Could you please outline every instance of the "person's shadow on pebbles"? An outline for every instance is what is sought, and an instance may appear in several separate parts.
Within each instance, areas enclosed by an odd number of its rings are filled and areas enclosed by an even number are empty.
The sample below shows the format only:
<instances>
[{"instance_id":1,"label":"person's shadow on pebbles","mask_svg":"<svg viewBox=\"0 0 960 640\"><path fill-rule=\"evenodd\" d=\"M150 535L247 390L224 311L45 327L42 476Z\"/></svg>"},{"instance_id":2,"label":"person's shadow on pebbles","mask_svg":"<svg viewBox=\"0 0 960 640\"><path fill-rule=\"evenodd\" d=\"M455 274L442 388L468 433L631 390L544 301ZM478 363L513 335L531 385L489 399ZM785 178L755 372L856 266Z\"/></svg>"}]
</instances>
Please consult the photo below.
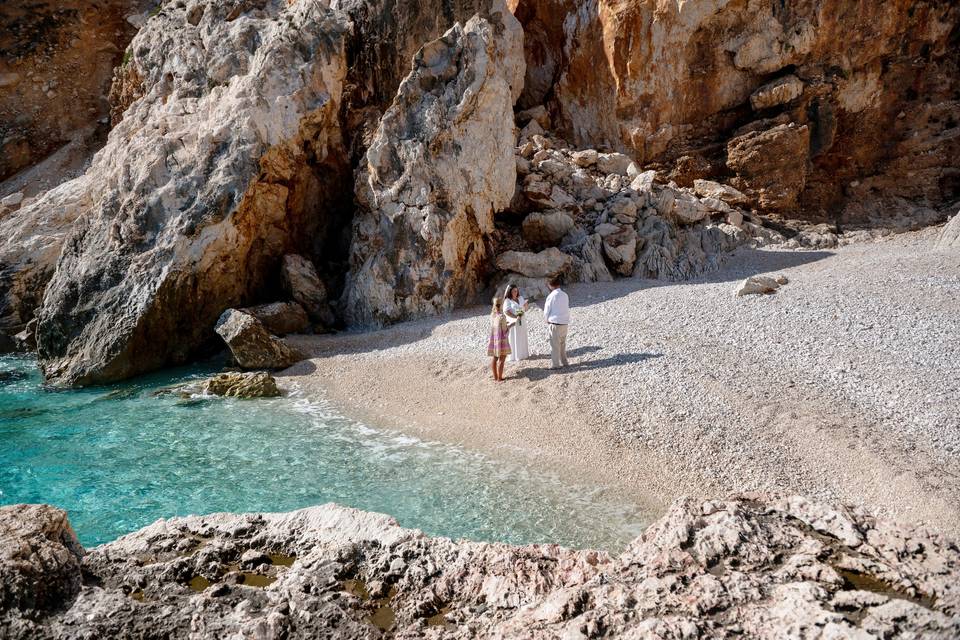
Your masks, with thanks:
<instances>
[{"instance_id":1,"label":"person's shadow on pebbles","mask_svg":"<svg viewBox=\"0 0 960 640\"><path fill-rule=\"evenodd\" d=\"M641 362L651 359L662 357L663 353L622 353L599 359L580 361L559 369L533 368L526 368L516 373L516 377L536 381L542 380L554 375L561 375L611 367L622 366ZM599 346L589 346L575 349L568 352L568 356L575 357L602 350ZM549 356L539 355L529 359L533 360L549 359Z\"/></svg>"}]
</instances>

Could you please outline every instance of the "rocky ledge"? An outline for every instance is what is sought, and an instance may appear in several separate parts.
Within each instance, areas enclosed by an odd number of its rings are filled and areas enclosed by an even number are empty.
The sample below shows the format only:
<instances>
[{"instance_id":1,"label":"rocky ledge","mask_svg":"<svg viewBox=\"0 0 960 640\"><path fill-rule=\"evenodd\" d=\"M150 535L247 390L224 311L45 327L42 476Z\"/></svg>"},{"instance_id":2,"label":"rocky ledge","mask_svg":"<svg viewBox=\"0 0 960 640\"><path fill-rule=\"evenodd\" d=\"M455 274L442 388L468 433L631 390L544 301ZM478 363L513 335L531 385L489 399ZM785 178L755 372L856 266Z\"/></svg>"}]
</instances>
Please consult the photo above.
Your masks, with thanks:
<instances>
[{"instance_id":1,"label":"rocky ledge","mask_svg":"<svg viewBox=\"0 0 960 640\"><path fill-rule=\"evenodd\" d=\"M896 526L855 508L826 506L802 498L748 495L701 503L683 498L617 557L601 551L567 549L554 545L511 546L497 543L456 542L400 527L392 518L329 504L282 514L223 514L162 520L111 543L83 552L63 511L42 504L0 507L0 636L7 638L100 638L252 637L261 638L474 637L575 638L596 637L677 638L708 637L955 638L960 634L960 550L955 542L924 529Z\"/></svg>"}]
</instances>

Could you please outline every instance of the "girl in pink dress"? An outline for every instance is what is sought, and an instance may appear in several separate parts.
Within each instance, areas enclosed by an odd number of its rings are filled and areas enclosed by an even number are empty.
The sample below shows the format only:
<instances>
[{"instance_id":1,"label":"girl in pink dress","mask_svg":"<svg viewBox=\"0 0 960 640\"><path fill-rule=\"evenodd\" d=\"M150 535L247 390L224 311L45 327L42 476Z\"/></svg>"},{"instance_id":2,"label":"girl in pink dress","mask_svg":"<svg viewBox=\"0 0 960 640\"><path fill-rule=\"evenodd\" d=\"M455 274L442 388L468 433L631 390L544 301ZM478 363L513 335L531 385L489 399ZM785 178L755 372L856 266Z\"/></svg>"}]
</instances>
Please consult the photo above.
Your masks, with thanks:
<instances>
[{"instance_id":1,"label":"girl in pink dress","mask_svg":"<svg viewBox=\"0 0 960 640\"><path fill-rule=\"evenodd\" d=\"M491 368L495 381L502 381L504 365L506 358L511 352L509 343L507 319L502 310L502 301L500 297L494 297L490 318L490 330L487 349L488 356L492 357Z\"/></svg>"}]
</instances>

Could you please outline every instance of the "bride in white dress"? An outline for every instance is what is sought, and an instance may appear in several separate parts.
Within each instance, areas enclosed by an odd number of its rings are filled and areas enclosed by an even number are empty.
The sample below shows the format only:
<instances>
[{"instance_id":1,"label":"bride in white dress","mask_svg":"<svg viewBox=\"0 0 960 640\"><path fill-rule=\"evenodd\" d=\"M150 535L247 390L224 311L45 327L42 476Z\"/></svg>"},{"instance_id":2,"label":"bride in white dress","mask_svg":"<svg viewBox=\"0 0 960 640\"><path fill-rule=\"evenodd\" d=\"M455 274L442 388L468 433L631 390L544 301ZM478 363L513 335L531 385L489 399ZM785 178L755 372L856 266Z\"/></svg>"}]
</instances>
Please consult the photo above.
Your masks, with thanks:
<instances>
[{"instance_id":1,"label":"bride in white dress","mask_svg":"<svg viewBox=\"0 0 960 640\"><path fill-rule=\"evenodd\" d=\"M528 334L527 325L522 315L528 310L528 303L519 293L517 285L509 284L506 289L504 298L503 311L506 316L509 329L508 338L511 350L508 360L515 362L529 358Z\"/></svg>"}]
</instances>

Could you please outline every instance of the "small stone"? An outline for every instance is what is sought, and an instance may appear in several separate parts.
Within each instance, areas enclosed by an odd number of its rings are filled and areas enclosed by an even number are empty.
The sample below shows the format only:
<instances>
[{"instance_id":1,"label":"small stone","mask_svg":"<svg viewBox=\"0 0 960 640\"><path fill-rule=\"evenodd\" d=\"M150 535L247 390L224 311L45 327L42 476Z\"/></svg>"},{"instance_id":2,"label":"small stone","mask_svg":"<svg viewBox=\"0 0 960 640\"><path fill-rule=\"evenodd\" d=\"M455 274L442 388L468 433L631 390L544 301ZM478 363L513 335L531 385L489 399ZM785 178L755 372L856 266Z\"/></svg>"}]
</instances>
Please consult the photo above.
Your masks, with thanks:
<instances>
[{"instance_id":1,"label":"small stone","mask_svg":"<svg viewBox=\"0 0 960 640\"><path fill-rule=\"evenodd\" d=\"M24 198L23 192L14 192L1 199L0 200L0 204L4 207L11 208L20 205Z\"/></svg>"},{"instance_id":2,"label":"small stone","mask_svg":"<svg viewBox=\"0 0 960 640\"><path fill-rule=\"evenodd\" d=\"M577 166L586 168L593 166L597 163L598 155L598 151L591 149L585 149L587 150L576 151L571 154L571 157L573 161Z\"/></svg>"},{"instance_id":3,"label":"small stone","mask_svg":"<svg viewBox=\"0 0 960 640\"><path fill-rule=\"evenodd\" d=\"M631 158L621 153L600 153L597 158L597 168L602 172L608 174L613 174L626 176L630 165L632 162Z\"/></svg>"}]
</instances>

